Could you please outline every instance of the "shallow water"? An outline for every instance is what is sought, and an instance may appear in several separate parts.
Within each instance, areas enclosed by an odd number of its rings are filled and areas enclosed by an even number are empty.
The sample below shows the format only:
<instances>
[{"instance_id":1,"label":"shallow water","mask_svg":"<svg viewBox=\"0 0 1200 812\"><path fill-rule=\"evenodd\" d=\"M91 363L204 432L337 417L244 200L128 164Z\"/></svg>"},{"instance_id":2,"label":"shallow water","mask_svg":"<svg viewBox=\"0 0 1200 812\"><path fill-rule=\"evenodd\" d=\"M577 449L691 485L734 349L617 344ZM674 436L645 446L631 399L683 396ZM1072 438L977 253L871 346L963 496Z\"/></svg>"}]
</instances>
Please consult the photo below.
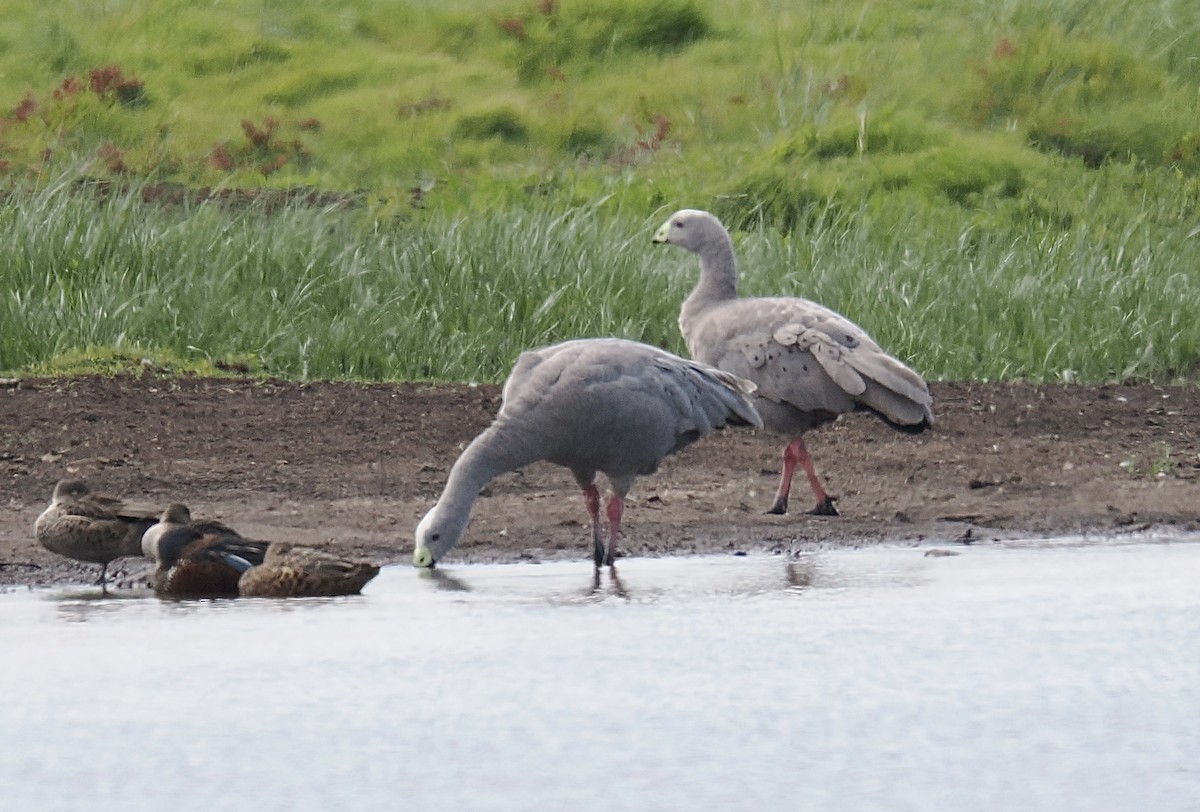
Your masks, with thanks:
<instances>
[{"instance_id":1,"label":"shallow water","mask_svg":"<svg viewBox=\"0 0 1200 812\"><path fill-rule=\"evenodd\" d=\"M628 560L594 589L590 563L456 567L431 574L389 567L358 598L168 602L142 596L100 596L94 588L0 594L0 793L4 810L107 809L220 809L691 810L1200 810L1200 542L1173 543L1018 545L967 548L957 557L934 558L909 547L820 552L795 560L764 556Z\"/></svg>"}]
</instances>

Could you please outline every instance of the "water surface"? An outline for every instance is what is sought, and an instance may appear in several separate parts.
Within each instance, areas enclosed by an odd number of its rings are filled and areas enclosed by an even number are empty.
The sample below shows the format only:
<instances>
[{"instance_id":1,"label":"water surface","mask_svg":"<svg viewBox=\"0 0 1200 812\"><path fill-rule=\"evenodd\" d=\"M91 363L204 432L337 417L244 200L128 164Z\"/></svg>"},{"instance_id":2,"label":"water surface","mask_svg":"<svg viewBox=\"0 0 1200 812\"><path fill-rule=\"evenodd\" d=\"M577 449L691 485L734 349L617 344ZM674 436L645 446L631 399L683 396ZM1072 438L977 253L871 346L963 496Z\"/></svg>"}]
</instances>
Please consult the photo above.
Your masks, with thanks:
<instances>
[{"instance_id":1,"label":"water surface","mask_svg":"<svg viewBox=\"0 0 1200 812\"><path fill-rule=\"evenodd\" d=\"M588 563L450 567L431 576L405 567L386 568L359 598L290 601L244 600L172 602L79 589L0 594L0 732L0 788L4 810L109 809L235 809L676 810L1200 810L1200 543L1175 543L1018 545L966 548L956 557L934 558L913 547L821 552L794 559L770 556L633 559L619 565L619 584L605 575L597 588Z\"/></svg>"}]
</instances>

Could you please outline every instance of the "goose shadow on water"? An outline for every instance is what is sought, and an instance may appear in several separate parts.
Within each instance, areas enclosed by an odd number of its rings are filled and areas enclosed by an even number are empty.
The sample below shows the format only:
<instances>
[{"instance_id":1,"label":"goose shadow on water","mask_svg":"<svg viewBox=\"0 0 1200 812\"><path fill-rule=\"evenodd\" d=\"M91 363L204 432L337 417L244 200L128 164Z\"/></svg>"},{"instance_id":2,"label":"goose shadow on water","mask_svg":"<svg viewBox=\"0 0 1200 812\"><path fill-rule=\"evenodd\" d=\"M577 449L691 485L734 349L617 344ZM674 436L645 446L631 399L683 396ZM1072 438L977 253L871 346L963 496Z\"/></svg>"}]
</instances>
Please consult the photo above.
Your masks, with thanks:
<instances>
[{"instance_id":1,"label":"goose shadow on water","mask_svg":"<svg viewBox=\"0 0 1200 812\"><path fill-rule=\"evenodd\" d=\"M417 568L418 576L429 582L438 590L450 592L469 592L473 589L465 580L443 569L431 568Z\"/></svg>"},{"instance_id":2,"label":"goose shadow on water","mask_svg":"<svg viewBox=\"0 0 1200 812\"><path fill-rule=\"evenodd\" d=\"M614 601L641 604L688 602L694 600L751 598L769 594L801 596L819 590L854 584L835 569L831 570L819 553L803 553L784 560L695 557L681 556L652 561L632 558L632 577L626 566L589 568L587 574L579 573L574 577L550 564L551 573L538 566L496 565L475 569L469 565L461 568L416 568L417 581L436 591L460 594L481 600L567 606L597 605Z\"/></svg>"},{"instance_id":3,"label":"goose shadow on water","mask_svg":"<svg viewBox=\"0 0 1200 812\"><path fill-rule=\"evenodd\" d=\"M787 562L784 567L784 573L785 589L790 592L801 593L814 586L820 577L820 567L815 556L805 555L799 557L795 560Z\"/></svg>"},{"instance_id":4,"label":"goose shadow on water","mask_svg":"<svg viewBox=\"0 0 1200 812\"><path fill-rule=\"evenodd\" d=\"M607 576L602 568L596 567L584 588L574 588L565 599L560 595L545 595L553 603L575 604L580 602L597 603L613 597L629 600L631 595L614 567L608 567ZM435 590L453 593L466 593L477 592L476 588L469 583L468 579L442 568L417 568L418 578L432 586Z\"/></svg>"},{"instance_id":5,"label":"goose shadow on water","mask_svg":"<svg viewBox=\"0 0 1200 812\"><path fill-rule=\"evenodd\" d=\"M601 567L595 568L590 593L590 597L604 599L610 595L626 600L630 600L630 594L620 578L615 565L609 567L608 578L608 588L606 589L603 582L604 578Z\"/></svg>"},{"instance_id":6,"label":"goose shadow on water","mask_svg":"<svg viewBox=\"0 0 1200 812\"><path fill-rule=\"evenodd\" d=\"M600 605L616 600L632 603L636 597L640 599L657 596L652 592L645 592L638 590L631 592L618 573L614 565L604 568L597 567L582 587L570 587L565 591L555 591L545 594L541 599L547 606L558 607Z\"/></svg>"}]
</instances>

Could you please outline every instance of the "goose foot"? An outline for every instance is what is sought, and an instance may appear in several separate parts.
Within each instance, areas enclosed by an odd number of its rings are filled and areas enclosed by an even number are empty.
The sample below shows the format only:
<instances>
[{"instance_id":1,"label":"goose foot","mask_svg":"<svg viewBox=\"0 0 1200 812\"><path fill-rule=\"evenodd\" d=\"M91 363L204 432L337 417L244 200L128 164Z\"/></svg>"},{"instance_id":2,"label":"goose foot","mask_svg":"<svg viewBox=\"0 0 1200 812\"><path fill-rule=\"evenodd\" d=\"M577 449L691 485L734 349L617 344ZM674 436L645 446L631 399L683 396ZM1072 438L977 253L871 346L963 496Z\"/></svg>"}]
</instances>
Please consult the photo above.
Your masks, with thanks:
<instances>
[{"instance_id":1,"label":"goose foot","mask_svg":"<svg viewBox=\"0 0 1200 812\"><path fill-rule=\"evenodd\" d=\"M824 500L818 503L812 510L808 511L809 515L824 516L839 516L840 514L834 505L835 497L827 496Z\"/></svg>"}]
</instances>

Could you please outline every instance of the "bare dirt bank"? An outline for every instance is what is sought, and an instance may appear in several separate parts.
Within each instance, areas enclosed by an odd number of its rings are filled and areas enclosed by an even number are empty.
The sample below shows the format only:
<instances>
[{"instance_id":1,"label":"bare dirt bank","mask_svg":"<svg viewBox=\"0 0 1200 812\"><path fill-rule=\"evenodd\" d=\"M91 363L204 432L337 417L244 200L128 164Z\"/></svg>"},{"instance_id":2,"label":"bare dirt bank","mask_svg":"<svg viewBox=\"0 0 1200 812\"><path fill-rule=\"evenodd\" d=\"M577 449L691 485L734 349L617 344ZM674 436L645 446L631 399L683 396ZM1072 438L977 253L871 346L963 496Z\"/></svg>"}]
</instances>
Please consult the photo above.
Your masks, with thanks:
<instances>
[{"instance_id":1,"label":"bare dirt bank","mask_svg":"<svg viewBox=\"0 0 1200 812\"><path fill-rule=\"evenodd\" d=\"M727 432L692 446L636 485L627 510L623 552L630 555L757 550L785 551L818 545L855 545L890 540L948 543L1027 535L1121 534L1153 527L1200 530L1200 389L1176 387L934 383L936 428L922 437L901 436L867 415L853 415L808 437L817 466L844 515L834 518L764 515L777 481L781 441L746 429ZM415 523L435 499L460 448L490 421L500 402L496 386L260 382L237 379L164 379L148 377L25 380L0 389L0 585L88 582L97 568L59 558L35 545L31 528L57 480L68 475L86 479L98 490L142 501L188 503L195 515L221 519L250 536L332 544L388 563L408 560ZM472 526L450 560L491 561L590 558L583 508L568 472L542 463L495 480L477 505ZM808 509L809 493L798 480L793 510Z\"/></svg>"}]
</instances>

